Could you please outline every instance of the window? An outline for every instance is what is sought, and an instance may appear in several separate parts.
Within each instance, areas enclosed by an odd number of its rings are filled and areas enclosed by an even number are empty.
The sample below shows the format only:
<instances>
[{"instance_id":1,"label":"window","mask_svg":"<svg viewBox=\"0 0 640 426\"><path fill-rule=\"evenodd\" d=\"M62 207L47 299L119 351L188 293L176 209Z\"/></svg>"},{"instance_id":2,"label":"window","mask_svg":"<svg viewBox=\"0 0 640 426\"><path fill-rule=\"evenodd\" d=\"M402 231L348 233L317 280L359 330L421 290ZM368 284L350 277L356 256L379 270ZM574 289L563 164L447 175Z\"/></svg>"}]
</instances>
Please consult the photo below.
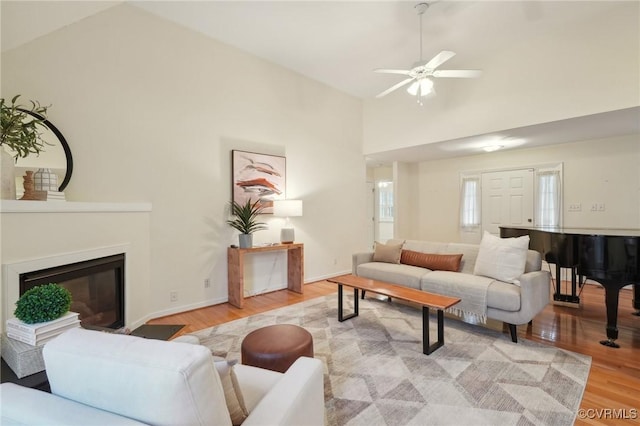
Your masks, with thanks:
<instances>
[{"instance_id":1,"label":"window","mask_svg":"<svg viewBox=\"0 0 640 426\"><path fill-rule=\"evenodd\" d=\"M536 172L536 184L537 188L536 201L535 222L536 226L555 227L560 226L561 199L560 194L561 184L560 173L560 169L544 170L541 169Z\"/></svg>"},{"instance_id":2,"label":"window","mask_svg":"<svg viewBox=\"0 0 640 426\"><path fill-rule=\"evenodd\" d=\"M461 197L460 220L460 225L462 229L472 229L480 226L480 179L477 175L472 177L462 177Z\"/></svg>"},{"instance_id":3,"label":"window","mask_svg":"<svg viewBox=\"0 0 640 426\"><path fill-rule=\"evenodd\" d=\"M379 222L393 222L394 216L393 184L393 182L382 181L378 182Z\"/></svg>"}]
</instances>

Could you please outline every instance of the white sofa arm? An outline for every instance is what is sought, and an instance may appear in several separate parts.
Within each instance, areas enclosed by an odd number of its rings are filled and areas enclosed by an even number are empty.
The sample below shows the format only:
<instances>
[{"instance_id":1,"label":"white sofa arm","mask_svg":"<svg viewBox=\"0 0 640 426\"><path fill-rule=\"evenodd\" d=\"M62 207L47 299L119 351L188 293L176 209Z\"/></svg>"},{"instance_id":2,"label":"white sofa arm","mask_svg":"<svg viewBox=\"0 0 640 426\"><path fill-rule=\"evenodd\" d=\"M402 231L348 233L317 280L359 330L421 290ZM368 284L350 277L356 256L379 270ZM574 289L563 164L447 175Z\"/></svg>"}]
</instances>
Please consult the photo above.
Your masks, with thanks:
<instances>
[{"instance_id":1,"label":"white sofa arm","mask_svg":"<svg viewBox=\"0 0 640 426\"><path fill-rule=\"evenodd\" d=\"M0 424L4 426L15 425L35 425L62 426L77 425L88 426L111 425L115 426L126 425L144 425L134 420L124 417L45 392L21 386L11 383L3 383L0 387Z\"/></svg>"},{"instance_id":2,"label":"white sofa arm","mask_svg":"<svg viewBox=\"0 0 640 426\"><path fill-rule=\"evenodd\" d=\"M301 357L285 372L283 376L251 412L242 426L264 425L293 426L323 426L325 417L324 406L324 388L323 377L324 371L322 362L316 358Z\"/></svg>"},{"instance_id":3,"label":"white sofa arm","mask_svg":"<svg viewBox=\"0 0 640 426\"><path fill-rule=\"evenodd\" d=\"M519 279L521 290L521 308L520 313L523 320L521 323L527 323L537 315L550 302L550 272L541 270L522 274Z\"/></svg>"},{"instance_id":4,"label":"white sofa arm","mask_svg":"<svg viewBox=\"0 0 640 426\"><path fill-rule=\"evenodd\" d=\"M373 261L374 252L361 252L359 253L354 253L352 256L352 273L353 275L357 275L357 268L359 264L371 262Z\"/></svg>"}]
</instances>

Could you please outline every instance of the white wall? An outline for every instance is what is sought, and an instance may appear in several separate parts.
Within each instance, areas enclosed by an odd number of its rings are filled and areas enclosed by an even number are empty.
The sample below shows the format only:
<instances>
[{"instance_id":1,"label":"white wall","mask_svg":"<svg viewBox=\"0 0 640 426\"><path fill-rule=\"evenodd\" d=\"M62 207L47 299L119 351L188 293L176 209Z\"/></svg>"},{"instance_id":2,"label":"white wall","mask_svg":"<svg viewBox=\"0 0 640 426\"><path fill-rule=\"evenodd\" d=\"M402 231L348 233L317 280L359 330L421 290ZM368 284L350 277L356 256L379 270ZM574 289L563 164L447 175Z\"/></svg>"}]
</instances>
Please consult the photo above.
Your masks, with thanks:
<instances>
[{"instance_id":1,"label":"white wall","mask_svg":"<svg viewBox=\"0 0 640 426\"><path fill-rule=\"evenodd\" d=\"M420 209L418 209L420 198L419 188L417 176L418 170L418 164L412 163L394 162L393 166L395 206L394 237L398 238L413 239L417 238L417 233L421 219Z\"/></svg>"},{"instance_id":2,"label":"white wall","mask_svg":"<svg viewBox=\"0 0 640 426\"><path fill-rule=\"evenodd\" d=\"M615 228L640 229L640 138L637 134L627 136L562 144L549 147L497 152L487 154L419 163L418 178L419 184L419 234L416 238L437 241L459 241L459 189L461 172L518 168L552 163L563 162L564 168L563 213L565 227ZM605 203L605 211L592 212L589 207L594 203ZM582 212L568 212L569 204L582 203ZM402 204L399 209L413 209L412 204Z\"/></svg>"},{"instance_id":3,"label":"white wall","mask_svg":"<svg viewBox=\"0 0 640 426\"><path fill-rule=\"evenodd\" d=\"M483 59L482 63L472 65L483 69L483 75L477 79L437 79L435 88L438 95L420 107L403 89L381 99L373 99L364 101L364 153L369 154L509 129L631 107L640 105L640 7L640 2L617 2L610 13L599 15L580 25L565 26L554 32L541 32L537 38L520 43L508 50L497 50L493 57Z\"/></svg>"},{"instance_id":4,"label":"white wall","mask_svg":"<svg viewBox=\"0 0 640 426\"><path fill-rule=\"evenodd\" d=\"M272 64L151 15L139 9L122 4L2 54L2 97L18 94L51 106L49 117L66 136L74 156L74 173L66 192L69 201L145 201L153 204L150 220L150 284L148 313L155 316L227 300L226 248L237 241L236 232L226 225L231 188L230 151L236 149L287 155L287 197L304 200L304 216L292 219L298 241L305 244L305 281L311 281L350 270L351 253L366 246L365 167L362 151L362 101ZM257 259L250 272L255 289L284 287L284 255ZM271 229L254 234L255 243L278 241L281 220L265 216ZM81 217L72 232L88 232ZM179 291L178 303L169 303L169 291ZM205 278L211 278L211 288L204 289ZM275 279L269 278L272 270L277 274Z\"/></svg>"}]
</instances>

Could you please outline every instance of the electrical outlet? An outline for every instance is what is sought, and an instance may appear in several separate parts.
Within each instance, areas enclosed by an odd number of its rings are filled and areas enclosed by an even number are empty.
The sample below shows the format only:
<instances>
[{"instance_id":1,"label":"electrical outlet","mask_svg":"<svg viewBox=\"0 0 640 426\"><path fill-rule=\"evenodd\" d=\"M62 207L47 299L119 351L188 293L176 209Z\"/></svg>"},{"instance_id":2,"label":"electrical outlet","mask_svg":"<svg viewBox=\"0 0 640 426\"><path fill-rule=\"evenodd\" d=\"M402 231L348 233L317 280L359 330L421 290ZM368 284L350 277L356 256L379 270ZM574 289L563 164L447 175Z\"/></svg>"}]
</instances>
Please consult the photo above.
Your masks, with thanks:
<instances>
[{"instance_id":1,"label":"electrical outlet","mask_svg":"<svg viewBox=\"0 0 640 426\"><path fill-rule=\"evenodd\" d=\"M581 203L574 203L569 205L569 211L572 212L580 212L581 210Z\"/></svg>"},{"instance_id":2,"label":"electrical outlet","mask_svg":"<svg viewBox=\"0 0 640 426\"><path fill-rule=\"evenodd\" d=\"M208 278L207 277L204 281L204 287L206 288L210 288L210 279Z\"/></svg>"},{"instance_id":3,"label":"electrical outlet","mask_svg":"<svg viewBox=\"0 0 640 426\"><path fill-rule=\"evenodd\" d=\"M178 301L178 292L176 291L171 291L170 294L170 300L171 302L175 302Z\"/></svg>"},{"instance_id":4,"label":"electrical outlet","mask_svg":"<svg viewBox=\"0 0 640 426\"><path fill-rule=\"evenodd\" d=\"M598 203L598 211L605 211L605 205L604 203L600 203L599 205Z\"/></svg>"},{"instance_id":5,"label":"electrical outlet","mask_svg":"<svg viewBox=\"0 0 640 426\"><path fill-rule=\"evenodd\" d=\"M598 205L599 204L595 203L591 205L591 211L593 212L598 211Z\"/></svg>"}]
</instances>

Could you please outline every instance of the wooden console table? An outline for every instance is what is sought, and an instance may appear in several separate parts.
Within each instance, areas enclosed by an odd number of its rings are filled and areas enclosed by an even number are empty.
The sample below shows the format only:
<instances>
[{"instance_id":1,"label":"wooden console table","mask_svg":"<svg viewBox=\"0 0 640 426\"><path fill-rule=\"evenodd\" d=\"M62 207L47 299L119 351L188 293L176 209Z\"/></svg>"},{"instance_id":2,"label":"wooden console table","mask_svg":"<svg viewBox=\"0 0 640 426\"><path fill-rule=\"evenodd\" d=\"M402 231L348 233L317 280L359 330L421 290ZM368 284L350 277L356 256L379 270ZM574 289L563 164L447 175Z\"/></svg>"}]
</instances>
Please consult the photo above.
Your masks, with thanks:
<instances>
[{"instance_id":1,"label":"wooden console table","mask_svg":"<svg viewBox=\"0 0 640 426\"><path fill-rule=\"evenodd\" d=\"M288 279L287 288L297 293L303 293L304 263L304 259L303 244L298 243L292 244L281 244L248 248L228 248L228 302L235 307L242 308L244 301L244 255L272 251L286 250L288 254L287 257L287 271Z\"/></svg>"}]
</instances>

